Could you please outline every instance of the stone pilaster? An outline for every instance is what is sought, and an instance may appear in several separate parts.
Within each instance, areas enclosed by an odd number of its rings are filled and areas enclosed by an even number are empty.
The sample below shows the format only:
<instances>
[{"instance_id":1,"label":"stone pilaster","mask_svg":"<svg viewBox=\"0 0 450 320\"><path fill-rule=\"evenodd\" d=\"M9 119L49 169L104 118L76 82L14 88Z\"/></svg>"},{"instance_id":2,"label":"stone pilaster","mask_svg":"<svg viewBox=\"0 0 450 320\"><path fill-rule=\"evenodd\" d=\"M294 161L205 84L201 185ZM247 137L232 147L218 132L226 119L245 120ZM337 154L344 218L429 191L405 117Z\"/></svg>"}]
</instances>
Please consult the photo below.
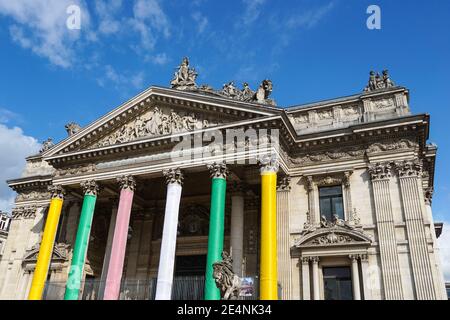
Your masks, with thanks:
<instances>
[{"instance_id":1,"label":"stone pilaster","mask_svg":"<svg viewBox=\"0 0 450 320\"><path fill-rule=\"evenodd\" d=\"M379 248L381 260L382 277L384 286L384 291L385 299L390 300L400 300L404 299L401 272L397 247L396 236L390 191L391 166L388 164L382 164L378 163L369 167L369 173L372 181L378 239Z\"/></svg>"},{"instance_id":2,"label":"stone pilaster","mask_svg":"<svg viewBox=\"0 0 450 320\"><path fill-rule=\"evenodd\" d=\"M290 233L289 231L290 219L289 215L290 211L290 203L289 198L291 186L290 185L290 176L285 176L280 178L277 185L277 224L278 266L278 281L281 285L282 289L282 294L280 298L283 300L288 300L292 299L292 293L290 253Z\"/></svg>"},{"instance_id":3,"label":"stone pilaster","mask_svg":"<svg viewBox=\"0 0 450 320\"><path fill-rule=\"evenodd\" d=\"M412 271L415 285L414 286L417 300L432 300L436 299L436 287L433 282L433 275L428 246L424 220L425 215L420 186L421 182L422 164L417 160L415 161L405 161L396 163L396 167L399 177L403 208L404 210L407 235L412 266Z\"/></svg>"}]
</instances>

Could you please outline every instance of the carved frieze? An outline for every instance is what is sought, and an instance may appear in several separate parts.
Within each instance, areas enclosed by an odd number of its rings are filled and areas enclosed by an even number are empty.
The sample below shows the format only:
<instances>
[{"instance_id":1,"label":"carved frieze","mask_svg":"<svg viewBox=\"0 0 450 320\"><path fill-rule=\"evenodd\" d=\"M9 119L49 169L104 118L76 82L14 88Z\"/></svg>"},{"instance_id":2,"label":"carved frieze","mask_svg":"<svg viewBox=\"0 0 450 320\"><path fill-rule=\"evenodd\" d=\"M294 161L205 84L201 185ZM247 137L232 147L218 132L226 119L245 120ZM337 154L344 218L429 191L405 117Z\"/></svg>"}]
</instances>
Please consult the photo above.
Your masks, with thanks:
<instances>
[{"instance_id":1,"label":"carved frieze","mask_svg":"<svg viewBox=\"0 0 450 320\"><path fill-rule=\"evenodd\" d=\"M409 139L400 139L402 140L388 142L376 143L371 144L367 149L367 153L371 153L399 150L414 149L418 147L418 143Z\"/></svg>"},{"instance_id":2,"label":"carved frieze","mask_svg":"<svg viewBox=\"0 0 450 320\"><path fill-rule=\"evenodd\" d=\"M48 191L43 191L29 190L31 191L26 191L18 193L15 200L17 202L32 201L47 200L51 198L51 193Z\"/></svg>"},{"instance_id":3,"label":"carved frieze","mask_svg":"<svg viewBox=\"0 0 450 320\"><path fill-rule=\"evenodd\" d=\"M19 206L13 209L12 212L12 219L18 219L22 218L27 219L34 219L36 216L37 207L33 205L34 206Z\"/></svg>"},{"instance_id":4,"label":"carved frieze","mask_svg":"<svg viewBox=\"0 0 450 320\"><path fill-rule=\"evenodd\" d=\"M337 149L333 150L301 155L297 157L290 157L288 158L291 163L295 165L306 165L313 164L318 162L322 162L351 159L363 157L365 154L365 149L360 147L353 147L347 148Z\"/></svg>"},{"instance_id":5,"label":"carved frieze","mask_svg":"<svg viewBox=\"0 0 450 320\"><path fill-rule=\"evenodd\" d=\"M192 131L218 125L220 122L213 122L201 115L194 113L180 112L172 110L168 110L157 107L154 108L135 119L134 121L123 126L118 129L111 134L103 138L92 147L93 148L108 146L133 141L141 138L167 135Z\"/></svg>"},{"instance_id":6,"label":"carved frieze","mask_svg":"<svg viewBox=\"0 0 450 320\"><path fill-rule=\"evenodd\" d=\"M355 242L355 240L351 237L347 235L337 234L333 232L331 232L327 234L313 239L309 244L314 245L338 244L341 244Z\"/></svg>"},{"instance_id":7,"label":"carved frieze","mask_svg":"<svg viewBox=\"0 0 450 320\"><path fill-rule=\"evenodd\" d=\"M96 171L96 165L94 164L88 164L86 165L78 165L65 168L59 169L55 172L55 177L60 177L77 175L81 175L94 172Z\"/></svg>"}]
</instances>

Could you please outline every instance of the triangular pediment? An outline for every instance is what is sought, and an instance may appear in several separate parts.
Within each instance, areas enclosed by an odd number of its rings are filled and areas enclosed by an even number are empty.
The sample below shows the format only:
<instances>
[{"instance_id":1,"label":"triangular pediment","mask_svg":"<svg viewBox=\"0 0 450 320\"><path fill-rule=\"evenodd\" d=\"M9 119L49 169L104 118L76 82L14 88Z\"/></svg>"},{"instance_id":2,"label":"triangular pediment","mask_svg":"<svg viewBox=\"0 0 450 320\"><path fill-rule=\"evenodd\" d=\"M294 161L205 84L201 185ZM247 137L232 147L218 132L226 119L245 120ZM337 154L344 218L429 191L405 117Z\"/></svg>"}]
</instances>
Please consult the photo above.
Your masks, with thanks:
<instances>
[{"instance_id":1,"label":"triangular pediment","mask_svg":"<svg viewBox=\"0 0 450 320\"><path fill-rule=\"evenodd\" d=\"M52 254L51 260L54 262L58 261L62 262L67 260L67 253L68 245L64 244L56 244L53 249ZM28 251L26 253L23 259L23 263L26 264L32 263L36 263L38 258L40 246L38 245L32 248Z\"/></svg>"},{"instance_id":2,"label":"triangular pediment","mask_svg":"<svg viewBox=\"0 0 450 320\"><path fill-rule=\"evenodd\" d=\"M353 229L337 226L326 228L321 228L300 237L296 239L292 248L319 247L356 245L370 246L372 239L361 230Z\"/></svg>"},{"instance_id":3,"label":"triangular pediment","mask_svg":"<svg viewBox=\"0 0 450 320\"><path fill-rule=\"evenodd\" d=\"M136 97L68 137L48 150L44 151L42 155L46 157L118 145L151 138L165 137L175 134L193 132L210 128L237 123L241 124L247 120L252 122L257 118L269 118L280 114L282 109L242 102L238 102L233 100L193 93L187 93L165 88L151 87Z\"/></svg>"}]
</instances>

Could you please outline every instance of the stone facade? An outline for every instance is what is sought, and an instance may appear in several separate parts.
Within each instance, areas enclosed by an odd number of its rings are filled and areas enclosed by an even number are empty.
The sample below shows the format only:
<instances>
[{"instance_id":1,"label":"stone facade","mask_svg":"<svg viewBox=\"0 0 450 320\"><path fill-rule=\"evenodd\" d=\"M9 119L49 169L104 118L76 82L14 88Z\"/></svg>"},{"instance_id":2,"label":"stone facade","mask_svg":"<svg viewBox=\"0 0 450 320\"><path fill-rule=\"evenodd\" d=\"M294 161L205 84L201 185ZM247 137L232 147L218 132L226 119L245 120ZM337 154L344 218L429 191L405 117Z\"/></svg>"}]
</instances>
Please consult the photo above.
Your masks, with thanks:
<instances>
[{"instance_id":1,"label":"stone facade","mask_svg":"<svg viewBox=\"0 0 450 320\"><path fill-rule=\"evenodd\" d=\"M436 146L427 143L430 123L430 115L410 113L408 89L393 84L377 87L352 96L285 108L277 107L269 97L273 85L266 80L255 93L245 86L242 92L229 84L221 91L196 86L195 77L184 60L185 73L180 72L172 82L172 88L152 87L88 126L68 130L69 138L27 159L27 166L22 177L7 182L17 193L8 239L0 264L0 299L25 299L29 290L50 199L49 185L64 186L66 194L52 256L48 282L61 285L67 280L83 200L82 182L95 180L99 186L98 195L83 279L97 279L100 283L97 295L101 297L111 252L120 188L115 179L124 176L135 177L134 195L122 280L128 283L139 281L144 284L157 277L164 220L165 192L164 170L179 168L185 173L181 203L179 208L175 274L196 273L188 258L207 255L210 179L206 164L214 161L217 150L188 162L173 162L170 151L175 145L171 137L205 134L214 128L221 132L240 129L279 129L279 149L269 151L277 154L277 247L279 298L289 300L325 299L325 269L343 267L351 271L352 299L447 299L444 281L437 251L435 226L431 206ZM228 166L228 187L225 210L225 246L234 254L233 268L240 277L259 277L261 232L260 202L261 198L259 173L255 153L235 153L226 163L237 158L242 161ZM326 220L322 215L320 189L334 186L342 189L343 216ZM248 139L241 142L248 147L253 141ZM128 298L129 292L121 292L121 298ZM197 149L210 151L206 144ZM221 147L225 150L231 145L224 143Z\"/></svg>"}]
</instances>

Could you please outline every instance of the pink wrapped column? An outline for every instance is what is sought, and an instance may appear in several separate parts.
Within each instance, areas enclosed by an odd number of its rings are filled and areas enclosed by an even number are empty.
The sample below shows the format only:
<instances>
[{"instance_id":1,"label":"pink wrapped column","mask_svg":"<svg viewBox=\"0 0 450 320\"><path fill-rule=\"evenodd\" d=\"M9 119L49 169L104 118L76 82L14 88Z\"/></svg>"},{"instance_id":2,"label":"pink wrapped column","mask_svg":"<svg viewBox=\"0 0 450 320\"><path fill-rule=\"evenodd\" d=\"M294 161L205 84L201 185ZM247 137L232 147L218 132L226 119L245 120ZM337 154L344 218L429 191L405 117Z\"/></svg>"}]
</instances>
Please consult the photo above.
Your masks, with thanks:
<instances>
[{"instance_id":1,"label":"pink wrapped column","mask_svg":"<svg viewBox=\"0 0 450 320\"><path fill-rule=\"evenodd\" d=\"M116 300L119 298L122 274L128 235L129 224L132 206L135 184L133 177L129 176L118 178L121 188L120 197L112 246L108 270L104 295L104 300Z\"/></svg>"}]
</instances>

